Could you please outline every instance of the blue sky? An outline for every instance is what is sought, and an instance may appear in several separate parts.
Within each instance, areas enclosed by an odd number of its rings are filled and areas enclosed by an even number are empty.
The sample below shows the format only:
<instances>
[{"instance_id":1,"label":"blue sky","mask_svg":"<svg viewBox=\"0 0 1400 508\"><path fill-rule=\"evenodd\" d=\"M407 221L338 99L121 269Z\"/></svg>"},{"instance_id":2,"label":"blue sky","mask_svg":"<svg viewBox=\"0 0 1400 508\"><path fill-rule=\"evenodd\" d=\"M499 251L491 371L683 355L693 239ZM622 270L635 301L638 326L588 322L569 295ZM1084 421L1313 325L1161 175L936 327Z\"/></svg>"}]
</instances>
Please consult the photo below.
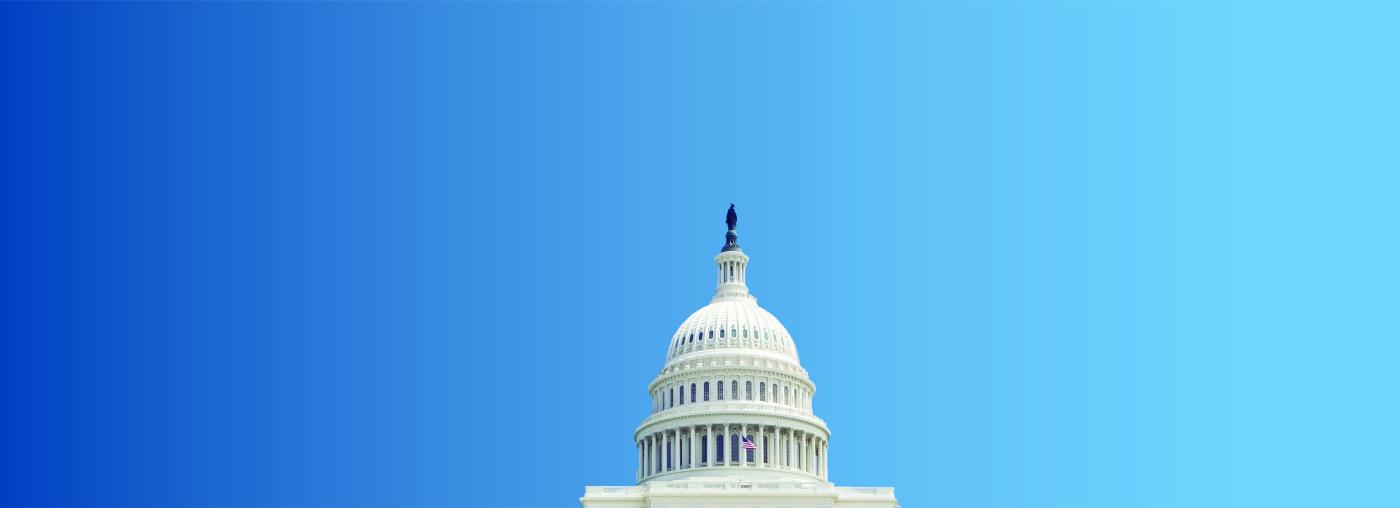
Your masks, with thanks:
<instances>
[{"instance_id":1,"label":"blue sky","mask_svg":"<svg viewBox=\"0 0 1400 508\"><path fill-rule=\"evenodd\" d=\"M1393 483L1397 438L1396 206L1397 5L1383 3L640 3L482 3L25 3L0 6L3 279L6 301L0 355L2 505L41 506L571 506L586 485L627 485L633 478L632 430L650 409L644 386L658 372L674 327L709 298L726 205L737 203L753 294L789 328L818 390L814 407L833 429L831 479L843 485L893 485L905 507L1360 507L1400 505Z\"/></svg>"}]
</instances>

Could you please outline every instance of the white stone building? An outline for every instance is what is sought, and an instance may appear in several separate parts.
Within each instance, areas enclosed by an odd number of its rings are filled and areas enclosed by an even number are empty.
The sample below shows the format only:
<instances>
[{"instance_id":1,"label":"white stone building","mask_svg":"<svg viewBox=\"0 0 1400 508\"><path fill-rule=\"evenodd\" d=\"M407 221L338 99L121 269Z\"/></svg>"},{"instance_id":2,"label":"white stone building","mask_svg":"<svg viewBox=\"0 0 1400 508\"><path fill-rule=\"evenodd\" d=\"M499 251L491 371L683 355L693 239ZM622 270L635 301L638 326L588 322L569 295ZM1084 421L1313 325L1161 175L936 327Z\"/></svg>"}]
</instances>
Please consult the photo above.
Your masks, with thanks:
<instances>
[{"instance_id":1,"label":"white stone building","mask_svg":"<svg viewBox=\"0 0 1400 508\"><path fill-rule=\"evenodd\" d=\"M737 246L736 218L731 204L725 245L717 258L717 290L710 304L690 315L671 338L664 367L648 388L652 411L634 432L638 463L635 486L588 486L581 501L585 508L744 507L898 507L891 487L837 487L828 480L828 427L811 411L815 386L801 366L793 339L774 316L757 305L746 285L748 256Z\"/></svg>"}]
</instances>

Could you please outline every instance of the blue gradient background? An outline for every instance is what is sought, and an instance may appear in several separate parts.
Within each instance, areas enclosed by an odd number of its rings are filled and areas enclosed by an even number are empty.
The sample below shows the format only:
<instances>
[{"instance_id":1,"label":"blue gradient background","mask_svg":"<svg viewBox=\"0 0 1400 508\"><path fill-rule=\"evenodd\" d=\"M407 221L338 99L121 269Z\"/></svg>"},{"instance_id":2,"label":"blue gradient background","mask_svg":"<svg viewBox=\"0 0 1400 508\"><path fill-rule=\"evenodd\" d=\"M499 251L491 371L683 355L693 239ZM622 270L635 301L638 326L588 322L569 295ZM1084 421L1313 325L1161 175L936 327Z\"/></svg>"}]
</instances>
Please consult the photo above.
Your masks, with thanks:
<instances>
[{"instance_id":1,"label":"blue gradient background","mask_svg":"<svg viewBox=\"0 0 1400 508\"><path fill-rule=\"evenodd\" d=\"M629 485L636 457L629 434L649 409L645 391L676 325L709 298L725 205L737 202L754 293L790 328L819 390L815 409L834 429L832 478L842 485L893 485L907 507L1399 507L1397 262L1400 5L1349 3L642 4L500 4L265 3L7 4L0 6L4 321L0 353L0 504L57 506L574 506L585 485Z\"/></svg>"}]
</instances>

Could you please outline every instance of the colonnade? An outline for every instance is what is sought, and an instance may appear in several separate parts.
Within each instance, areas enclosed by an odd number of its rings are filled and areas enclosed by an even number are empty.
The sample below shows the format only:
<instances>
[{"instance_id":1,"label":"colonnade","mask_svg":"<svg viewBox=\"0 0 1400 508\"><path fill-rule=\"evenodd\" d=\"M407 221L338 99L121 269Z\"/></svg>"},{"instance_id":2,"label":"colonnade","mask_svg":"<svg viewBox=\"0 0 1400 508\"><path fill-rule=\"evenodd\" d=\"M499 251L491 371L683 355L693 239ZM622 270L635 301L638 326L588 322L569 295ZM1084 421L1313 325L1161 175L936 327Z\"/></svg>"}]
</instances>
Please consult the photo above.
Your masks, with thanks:
<instances>
[{"instance_id":1,"label":"colonnade","mask_svg":"<svg viewBox=\"0 0 1400 508\"><path fill-rule=\"evenodd\" d=\"M746 284L746 268L747 260L746 256L736 256L725 260L717 260L719 271L719 275L716 281L717 285L730 284Z\"/></svg>"},{"instance_id":2,"label":"colonnade","mask_svg":"<svg viewBox=\"0 0 1400 508\"><path fill-rule=\"evenodd\" d=\"M722 467L751 467L793 470L813 475L825 480L827 476L827 441L821 435L789 427L753 424L702 424L660 430L641 436L637 443L639 456L638 481L664 473L695 468ZM738 436L746 436L756 447L752 450L746 450Z\"/></svg>"}]
</instances>

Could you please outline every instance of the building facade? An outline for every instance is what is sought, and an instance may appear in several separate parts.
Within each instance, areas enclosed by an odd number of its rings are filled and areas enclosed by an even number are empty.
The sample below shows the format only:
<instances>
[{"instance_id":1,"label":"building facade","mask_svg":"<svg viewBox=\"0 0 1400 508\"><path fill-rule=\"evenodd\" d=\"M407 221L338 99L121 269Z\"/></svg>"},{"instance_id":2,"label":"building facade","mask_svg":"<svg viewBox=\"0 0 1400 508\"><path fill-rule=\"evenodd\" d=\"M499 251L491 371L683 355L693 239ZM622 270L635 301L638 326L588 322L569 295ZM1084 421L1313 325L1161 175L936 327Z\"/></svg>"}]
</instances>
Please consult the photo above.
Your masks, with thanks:
<instances>
[{"instance_id":1,"label":"building facade","mask_svg":"<svg viewBox=\"0 0 1400 508\"><path fill-rule=\"evenodd\" d=\"M801 366L794 341L782 324L750 295L746 282L749 257L737 246L737 217L731 204L725 244L717 258L716 292L710 303L687 318L669 341L664 367L648 387L652 411L633 433L637 452L636 486L587 487L581 501L585 508L612 507L640 508L687 507L898 507L891 487L838 487L829 481L828 445L831 433L824 422L811 411L816 387Z\"/></svg>"}]
</instances>

